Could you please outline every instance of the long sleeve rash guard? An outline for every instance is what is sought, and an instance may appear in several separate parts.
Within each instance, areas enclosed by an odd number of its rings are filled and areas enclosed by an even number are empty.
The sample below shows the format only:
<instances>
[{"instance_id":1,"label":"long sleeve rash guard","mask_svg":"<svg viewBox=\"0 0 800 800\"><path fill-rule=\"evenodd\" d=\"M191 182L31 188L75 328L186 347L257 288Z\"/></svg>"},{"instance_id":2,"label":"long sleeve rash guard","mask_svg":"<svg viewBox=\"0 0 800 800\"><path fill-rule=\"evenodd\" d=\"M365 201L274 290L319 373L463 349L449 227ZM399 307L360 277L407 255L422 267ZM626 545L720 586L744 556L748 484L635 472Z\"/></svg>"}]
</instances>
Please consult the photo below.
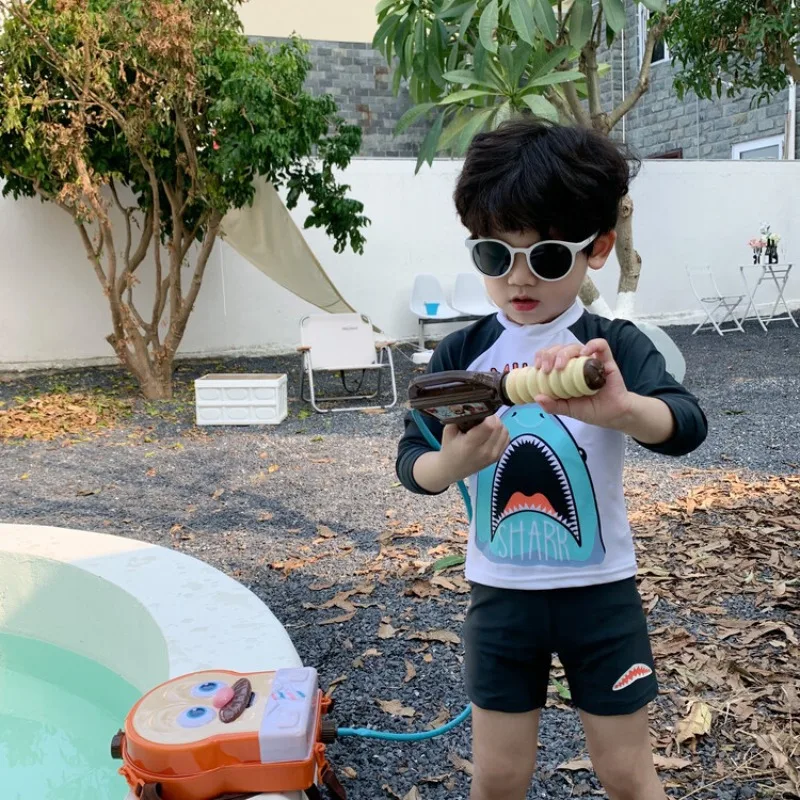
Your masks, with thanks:
<instances>
[{"instance_id":1,"label":"long sleeve rash guard","mask_svg":"<svg viewBox=\"0 0 800 800\"><path fill-rule=\"evenodd\" d=\"M519 589L546 589L599 584L623 579L636 574L635 555L623 492L624 434L569 418L549 415L534 403L502 408L497 412L510 432L510 444L498 462L467 478L474 511L467 550L466 576L469 581L497 587ZM461 370L502 371L531 364L537 351L558 344L585 343L598 337L607 340L629 391L659 399L667 404L675 420L673 435L664 443L641 445L660 454L679 456L691 452L705 440L708 422L695 397L669 375L663 357L645 334L629 321L611 320L588 313L577 302L553 322L519 327L500 311L446 337L434 351L428 371ZM411 491L427 494L412 478L415 459L431 449L409 413L398 449L396 468L399 479ZM441 440L442 426L426 414L425 420L437 440Z\"/></svg>"}]
</instances>

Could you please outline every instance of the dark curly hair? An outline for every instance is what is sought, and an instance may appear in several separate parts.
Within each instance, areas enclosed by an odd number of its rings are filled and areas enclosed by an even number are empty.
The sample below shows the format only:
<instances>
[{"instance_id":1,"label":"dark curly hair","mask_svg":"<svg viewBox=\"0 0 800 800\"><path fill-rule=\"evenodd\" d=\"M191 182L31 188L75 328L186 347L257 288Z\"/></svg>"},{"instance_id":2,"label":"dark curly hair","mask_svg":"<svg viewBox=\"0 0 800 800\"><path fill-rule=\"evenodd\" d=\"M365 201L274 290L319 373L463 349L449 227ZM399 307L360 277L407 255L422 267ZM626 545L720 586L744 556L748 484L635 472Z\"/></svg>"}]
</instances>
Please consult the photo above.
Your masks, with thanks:
<instances>
[{"instance_id":1,"label":"dark curly hair","mask_svg":"<svg viewBox=\"0 0 800 800\"><path fill-rule=\"evenodd\" d=\"M606 233L616 226L620 200L627 194L630 183L638 170L639 161L619 144L590 129L557 125L526 115L509 120L493 131L479 134L471 142L454 194L456 209L464 226L475 236L488 236L494 233L534 229L543 237L558 237L568 241L580 241L595 233Z\"/></svg>"}]
</instances>

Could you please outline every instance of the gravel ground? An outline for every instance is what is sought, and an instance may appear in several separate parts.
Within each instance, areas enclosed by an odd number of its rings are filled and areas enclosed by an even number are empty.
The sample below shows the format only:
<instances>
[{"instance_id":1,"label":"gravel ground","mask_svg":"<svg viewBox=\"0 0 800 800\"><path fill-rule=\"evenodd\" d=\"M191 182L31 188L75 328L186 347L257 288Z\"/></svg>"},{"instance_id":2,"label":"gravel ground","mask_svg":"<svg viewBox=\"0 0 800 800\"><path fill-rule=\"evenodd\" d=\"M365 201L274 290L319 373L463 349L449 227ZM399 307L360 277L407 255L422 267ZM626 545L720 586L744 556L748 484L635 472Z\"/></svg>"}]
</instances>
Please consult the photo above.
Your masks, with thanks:
<instances>
[{"instance_id":1,"label":"gravel ground","mask_svg":"<svg viewBox=\"0 0 800 800\"><path fill-rule=\"evenodd\" d=\"M434 498L416 497L398 486L394 472L395 445L402 429L402 408L379 414L312 415L298 400L299 359L286 357L183 362L178 370L176 400L158 404L135 399L132 414L110 431L67 442L5 442L0 461L0 522L36 523L110 532L177 548L231 574L261 597L286 625L304 662L318 667L324 686L343 676L335 691L337 723L397 730L422 729L444 709L455 716L466 702L461 683L460 646L376 635L383 619L401 631L459 630L468 597L449 592L422 601L405 593L410 583L390 570L373 571L381 534L398 533L396 565L406 564L465 529L457 492ZM691 336L691 328L669 328L690 364L685 384L700 397L712 429L704 447L676 462L629 446L628 485L644 487L653 499L670 500L692 483L708 479L710 472L737 470L754 477L800 470L800 331L780 322L766 335L750 324L745 334ZM352 768L358 776L345 781L351 800L368 800L387 795L384 784L402 798L416 784L423 798L466 798L468 779L452 765L451 753L469 759L469 724L444 737L414 745L347 739L330 748L335 766ZM193 423L192 379L209 371L288 372L291 417L276 428L197 428ZM584 739L574 714L556 706L543 713L540 766L528 798L564 798L598 793L598 784L585 773L554 772L557 764L584 754ZM0 375L0 400L6 404L45 391L96 390L131 398L132 383L119 369L98 369L24 375ZM343 614L341 608L307 609L304 604L321 604L337 591L368 582L376 584L372 594L352 597L358 612L346 622L320 625L320 621ZM730 779L692 796L699 798L746 798L760 796L755 784ZM406 349L395 354L400 399L415 368ZM374 701L395 699L417 712L410 722L385 714ZM706 741L697 752L711 766L720 743ZM758 612L742 601L734 612L745 619ZM677 786L668 790L676 798L697 787ZM381 652L354 666L354 660L372 648ZM407 660L415 666L417 677L405 683ZM336 584L327 590L313 588L326 580ZM451 772L454 784L441 779Z\"/></svg>"}]
</instances>

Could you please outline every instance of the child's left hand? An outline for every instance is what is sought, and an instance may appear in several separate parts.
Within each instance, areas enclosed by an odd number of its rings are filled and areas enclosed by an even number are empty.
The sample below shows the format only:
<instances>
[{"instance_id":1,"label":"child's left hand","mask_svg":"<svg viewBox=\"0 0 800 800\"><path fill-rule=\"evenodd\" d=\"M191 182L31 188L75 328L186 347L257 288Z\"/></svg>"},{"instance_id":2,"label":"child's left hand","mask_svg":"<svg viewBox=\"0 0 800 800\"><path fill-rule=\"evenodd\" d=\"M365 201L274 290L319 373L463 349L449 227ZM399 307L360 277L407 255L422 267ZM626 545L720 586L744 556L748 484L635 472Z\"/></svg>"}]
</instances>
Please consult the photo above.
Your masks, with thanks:
<instances>
[{"instance_id":1,"label":"child's left hand","mask_svg":"<svg viewBox=\"0 0 800 800\"><path fill-rule=\"evenodd\" d=\"M586 356L598 359L604 365L606 383L595 395L565 400L560 399L556 400L544 395L537 395L534 399L546 412L557 415L568 416L593 425L620 430L624 428L632 412L634 395L627 389L619 368L614 359L607 341L603 339L594 339L583 345L557 345L541 350L536 354L534 366L543 370L546 375L555 369L563 369L573 357Z\"/></svg>"}]
</instances>

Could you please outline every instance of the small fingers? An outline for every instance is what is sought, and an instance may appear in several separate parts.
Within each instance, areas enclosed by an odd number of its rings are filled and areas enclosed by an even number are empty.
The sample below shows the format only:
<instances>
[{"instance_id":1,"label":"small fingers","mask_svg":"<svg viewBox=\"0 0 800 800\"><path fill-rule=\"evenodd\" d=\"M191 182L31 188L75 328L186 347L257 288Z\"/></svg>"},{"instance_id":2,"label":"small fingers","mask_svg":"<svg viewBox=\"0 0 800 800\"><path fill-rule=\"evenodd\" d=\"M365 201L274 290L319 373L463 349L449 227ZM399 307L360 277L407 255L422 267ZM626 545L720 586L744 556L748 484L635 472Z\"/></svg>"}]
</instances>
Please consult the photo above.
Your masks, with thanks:
<instances>
[{"instance_id":1,"label":"small fingers","mask_svg":"<svg viewBox=\"0 0 800 800\"><path fill-rule=\"evenodd\" d=\"M563 370L571 359L578 357L581 354L582 346L579 344L564 346L556 355L554 366L555 370Z\"/></svg>"},{"instance_id":2,"label":"small fingers","mask_svg":"<svg viewBox=\"0 0 800 800\"><path fill-rule=\"evenodd\" d=\"M581 354L583 347L579 344L573 344L571 345L556 345L552 347L543 349L537 353L535 360L535 365L547 374L555 369L560 370L564 368L571 359Z\"/></svg>"},{"instance_id":3,"label":"small fingers","mask_svg":"<svg viewBox=\"0 0 800 800\"><path fill-rule=\"evenodd\" d=\"M603 362L612 358L612 355L609 344L605 339L599 338L588 341L580 350L580 355L596 358Z\"/></svg>"}]
</instances>

